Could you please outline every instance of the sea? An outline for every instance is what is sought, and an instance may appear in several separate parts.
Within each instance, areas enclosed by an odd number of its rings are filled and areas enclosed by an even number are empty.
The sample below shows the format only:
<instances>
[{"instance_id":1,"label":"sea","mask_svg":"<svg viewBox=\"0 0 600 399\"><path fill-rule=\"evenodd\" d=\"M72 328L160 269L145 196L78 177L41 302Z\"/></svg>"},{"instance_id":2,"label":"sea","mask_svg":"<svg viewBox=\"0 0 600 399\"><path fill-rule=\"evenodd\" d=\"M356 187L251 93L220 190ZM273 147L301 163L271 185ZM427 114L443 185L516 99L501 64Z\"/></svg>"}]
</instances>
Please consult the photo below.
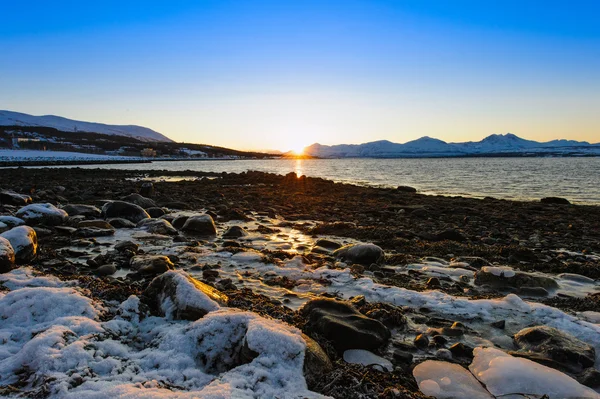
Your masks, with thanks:
<instances>
[{"instance_id":1,"label":"sea","mask_svg":"<svg viewBox=\"0 0 600 399\"><path fill-rule=\"evenodd\" d=\"M327 159L212 160L158 161L147 164L86 165L80 167L91 168L138 170L150 170L224 172L260 171L278 174L286 174L293 172L300 176L318 177L340 182L379 187L396 187L400 185L412 186L422 194L473 197L477 198L492 197L500 199L535 200L551 196L566 198L573 203L593 205L600 205L600 157L555 157L551 158L423 158L381 159L363 158Z\"/></svg>"}]
</instances>

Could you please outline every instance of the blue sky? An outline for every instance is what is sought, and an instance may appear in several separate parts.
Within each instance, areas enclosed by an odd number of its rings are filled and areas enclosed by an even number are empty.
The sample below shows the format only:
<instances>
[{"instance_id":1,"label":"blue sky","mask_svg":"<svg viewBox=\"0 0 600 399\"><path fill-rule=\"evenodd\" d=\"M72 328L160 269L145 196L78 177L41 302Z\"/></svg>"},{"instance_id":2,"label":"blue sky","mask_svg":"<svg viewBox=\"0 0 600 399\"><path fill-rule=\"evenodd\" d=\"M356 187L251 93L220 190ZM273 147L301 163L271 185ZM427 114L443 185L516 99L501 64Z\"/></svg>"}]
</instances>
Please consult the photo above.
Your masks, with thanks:
<instances>
[{"instance_id":1,"label":"blue sky","mask_svg":"<svg viewBox=\"0 0 600 399\"><path fill-rule=\"evenodd\" d=\"M157 130L178 141L199 142L237 148L286 150L318 142L325 144L356 143L385 139L402 143L426 135L449 141L478 140L490 134L512 132L522 137L539 140L563 138L600 142L600 2L591 1L376 1L221 1L105 1L101 2L61 1L3 2L0 29L0 108L39 115L55 114L75 119L120 124L140 124Z\"/></svg>"}]
</instances>

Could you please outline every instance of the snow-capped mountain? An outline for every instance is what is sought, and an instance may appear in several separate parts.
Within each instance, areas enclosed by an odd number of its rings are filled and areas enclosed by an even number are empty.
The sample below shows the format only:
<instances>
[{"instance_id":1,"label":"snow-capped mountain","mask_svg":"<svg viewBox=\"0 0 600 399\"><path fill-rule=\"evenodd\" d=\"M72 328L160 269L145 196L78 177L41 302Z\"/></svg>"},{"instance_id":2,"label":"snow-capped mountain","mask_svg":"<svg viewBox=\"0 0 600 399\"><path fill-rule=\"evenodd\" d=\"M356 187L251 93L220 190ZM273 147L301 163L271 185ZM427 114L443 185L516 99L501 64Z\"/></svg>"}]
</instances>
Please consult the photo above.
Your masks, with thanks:
<instances>
[{"instance_id":1,"label":"snow-capped mountain","mask_svg":"<svg viewBox=\"0 0 600 399\"><path fill-rule=\"evenodd\" d=\"M323 145L317 143L305 148L304 154L322 158L365 157L385 158L404 157L440 157L489 155L493 154L506 155L600 155L600 144L591 144L587 142L581 142L570 140L555 140L544 143L523 139L511 133L505 134L493 134L478 142L449 143L433 138L425 137L402 144L390 142L386 140L354 145L335 145L331 146Z\"/></svg>"},{"instance_id":2,"label":"snow-capped mountain","mask_svg":"<svg viewBox=\"0 0 600 399\"><path fill-rule=\"evenodd\" d=\"M172 142L172 140L160 133L145 127L134 125L111 125L99 123L86 122L68 119L63 117L51 115L37 116L16 112L4 110L0 110L0 126L32 126L49 127L68 132L89 132L112 135L126 136L138 139L144 141L153 141Z\"/></svg>"}]
</instances>

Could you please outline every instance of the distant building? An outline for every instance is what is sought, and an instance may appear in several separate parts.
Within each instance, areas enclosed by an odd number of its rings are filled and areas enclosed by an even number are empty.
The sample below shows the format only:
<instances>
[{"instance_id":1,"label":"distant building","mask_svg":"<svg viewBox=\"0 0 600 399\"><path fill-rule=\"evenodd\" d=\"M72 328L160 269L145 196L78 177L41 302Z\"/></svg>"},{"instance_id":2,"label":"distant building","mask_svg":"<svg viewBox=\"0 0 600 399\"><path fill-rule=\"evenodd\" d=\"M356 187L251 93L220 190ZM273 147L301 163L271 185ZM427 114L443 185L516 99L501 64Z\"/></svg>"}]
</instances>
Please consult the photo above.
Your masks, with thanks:
<instances>
[{"instance_id":1,"label":"distant building","mask_svg":"<svg viewBox=\"0 0 600 399\"><path fill-rule=\"evenodd\" d=\"M151 148L145 148L141 150L141 156L144 157L156 157L157 153L156 150L155 150Z\"/></svg>"}]
</instances>

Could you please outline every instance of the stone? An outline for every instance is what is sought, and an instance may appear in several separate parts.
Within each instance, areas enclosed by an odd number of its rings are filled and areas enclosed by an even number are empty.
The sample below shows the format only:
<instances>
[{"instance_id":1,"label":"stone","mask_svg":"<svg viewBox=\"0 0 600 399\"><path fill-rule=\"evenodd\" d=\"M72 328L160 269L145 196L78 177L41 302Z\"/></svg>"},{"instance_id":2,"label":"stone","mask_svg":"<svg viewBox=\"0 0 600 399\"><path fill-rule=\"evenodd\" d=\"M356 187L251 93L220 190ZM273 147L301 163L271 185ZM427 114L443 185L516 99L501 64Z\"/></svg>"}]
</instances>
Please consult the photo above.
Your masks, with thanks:
<instances>
[{"instance_id":1,"label":"stone","mask_svg":"<svg viewBox=\"0 0 600 399\"><path fill-rule=\"evenodd\" d=\"M58 225L64 223L69 215L63 210L57 208L53 205L49 203L45 203L43 204L30 204L18 210L16 214L17 217L23 220L29 225L37 225L42 224L50 226Z\"/></svg>"},{"instance_id":2,"label":"stone","mask_svg":"<svg viewBox=\"0 0 600 399\"><path fill-rule=\"evenodd\" d=\"M449 351L452 353L453 357L473 358L473 348L463 344L464 343L458 342L451 346L450 345Z\"/></svg>"},{"instance_id":3,"label":"stone","mask_svg":"<svg viewBox=\"0 0 600 399\"><path fill-rule=\"evenodd\" d=\"M142 300L154 311L160 315L164 316L177 320L187 320L194 321L202 317L212 311L218 310L220 306L226 306L229 300L225 294L193 278L187 274L181 271L168 271L153 279L142 295Z\"/></svg>"},{"instance_id":4,"label":"stone","mask_svg":"<svg viewBox=\"0 0 600 399\"><path fill-rule=\"evenodd\" d=\"M217 235L216 227L213 218L209 215L206 214L202 215L193 216L189 217L183 226L181 230L185 232L190 233L197 235L202 235L206 236Z\"/></svg>"},{"instance_id":5,"label":"stone","mask_svg":"<svg viewBox=\"0 0 600 399\"><path fill-rule=\"evenodd\" d=\"M113 227L116 228L135 228L136 225L132 222L126 219L120 218L113 218L108 220L109 224Z\"/></svg>"},{"instance_id":6,"label":"stone","mask_svg":"<svg viewBox=\"0 0 600 399\"><path fill-rule=\"evenodd\" d=\"M155 188L153 183L151 182L143 182L141 186L139 192L140 195L149 198L154 196L155 192Z\"/></svg>"},{"instance_id":7,"label":"stone","mask_svg":"<svg viewBox=\"0 0 600 399\"><path fill-rule=\"evenodd\" d=\"M136 193L134 193L122 198L123 201L137 205L145 209L156 207L157 207L157 205L152 199L148 198Z\"/></svg>"},{"instance_id":8,"label":"stone","mask_svg":"<svg viewBox=\"0 0 600 399\"><path fill-rule=\"evenodd\" d=\"M414 340L414 345L418 348L425 348L429 346L429 339L426 335L422 334L420 334L416 336Z\"/></svg>"},{"instance_id":9,"label":"stone","mask_svg":"<svg viewBox=\"0 0 600 399\"><path fill-rule=\"evenodd\" d=\"M156 207L152 207L147 209L146 210L151 217L154 218L159 218L164 215L165 215L166 212L162 209L164 208Z\"/></svg>"},{"instance_id":10,"label":"stone","mask_svg":"<svg viewBox=\"0 0 600 399\"><path fill-rule=\"evenodd\" d=\"M540 287L546 289L555 289L559 288L558 283L550 277L527 272L516 271L509 267L495 267L485 266L474 274L474 283L477 285L488 285L500 288L505 288Z\"/></svg>"},{"instance_id":11,"label":"stone","mask_svg":"<svg viewBox=\"0 0 600 399\"><path fill-rule=\"evenodd\" d=\"M25 225L25 221L19 218L13 216L3 215L4 216L0 216L0 223L6 225L8 229L19 226L24 225Z\"/></svg>"},{"instance_id":12,"label":"stone","mask_svg":"<svg viewBox=\"0 0 600 399\"><path fill-rule=\"evenodd\" d=\"M323 374L333 370L333 366L329 357L317 342L302 332L302 337L304 340L306 345L304 361L303 367L303 371L307 384L311 385L315 382L321 380Z\"/></svg>"},{"instance_id":13,"label":"stone","mask_svg":"<svg viewBox=\"0 0 600 399\"><path fill-rule=\"evenodd\" d=\"M135 204L122 201L113 201L105 203L102 208L102 212L105 218L109 219L112 218L122 218L130 221L136 223L144 219L149 219L150 217L148 213L141 207Z\"/></svg>"},{"instance_id":14,"label":"stone","mask_svg":"<svg viewBox=\"0 0 600 399\"><path fill-rule=\"evenodd\" d=\"M467 241L467 238L460 232L456 230L452 229L449 229L436 234L436 239L440 241L447 240L451 241L462 242Z\"/></svg>"},{"instance_id":15,"label":"stone","mask_svg":"<svg viewBox=\"0 0 600 399\"><path fill-rule=\"evenodd\" d=\"M15 253L9 240L3 237L0 237L0 273L4 273L8 272L12 270L15 264Z\"/></svg>"},{"instance_id":16,"label":"stone","mask_svg":"<svg viewBox=\"0 0 600 399\"><path fill-rule=\"evenodd\" d=\"M505 329L506 323L506 321L504 320L500 320L498 321L497 321L490 323L491 326L498 329Z\"/></svg>"},{"instance_id":17,"label":"stone","mask_svg":"<svg viewBox=\"0 0 600 399\"><path fill-rule=\"evenodd\" d=\"M122 241L118 243L113 247L119 252L130 251L130 252L137 253L139 246L139 245L133 242L129 241Z\"/></svg>"},{"instance_id":18,"label":"stone","mask_svg":"<svg viewBox=\"0 0 600 399\"><path fill-rule=\"evenodd\" d=\"M595 349L590 345L558 329L546 326L536 326L523 329L516 334L514 338L515 342L520 349L514 355L522 357L526 357L532 360L537 361L551 367L576 373L586 368L594 366L595 360ZM535 356L526 356L531 353ZM550 362L544 361L544 359L552 361Z\"/></svg>"},{"instance_id":19,"label":"stone","mask_svg":"<svg viewBox=\"0 0 600 399\"><path fill-rule=\"evenodd\" d=\"M14 251L15 257L15 262L18 264L26 263L34 259L37 253L38 242L36 233L34 229L28 226L17 226L6 232L0 234L0 237L3 237L9 241Z\"/></svg>"},{"instance_id":20,"label":"stone","mask_svg":"<svg viewBox=\"0 0 600 399\"><path fill-rule=\"evenodd\" d=\"M426 283L426 287L432 289L441 287L441 283L438 277L430 277Z\"/></svg>"},{"instance_id":21,"label":"stone","mask_svg":"<svg viewBox=\"0 0 600 399\"><path fill-rule=\"evenodd\" d=\"M181 230L189 218L189 216L185 215L180 215L173 219L171 223L176 229Z\"/></svg>"},{"instance_id":22,"label":"stone","mask_svg":"<svg viewBox=\"0 0 600 399\"><path fill-rule=\"evenodd\" d=\"M318 239L313 246L323 248L329 250L335 250L340 248L343 246L339 243L331 240L325 239Z\"/></svg>"},{"instance_id":23,"label":"stone","mask_svg":"<svg viewBox=\"0 0 600 399\"><path fill-rule=\"evenodd\" d=\"M168 235L177 235L178 231L167 221L163 219L145 219L138 222L136 227L146 231L153 234Z\"/></svg>"},{"instance_id":24,"label":"stone","mask_svg":"<svg viewBox=\"0 0 600 399\"><path fill-rule=\"evenodd\" d=\"M383 323L365 316L356 310L350 303L328 299L314 299L305 304L299 312L308 318L307 330L323 336L332 342L333 346L340 352L350 349L375 349L386 343L390 337L390 331Z\"/></svg>"},{"instance_id":25,"label":"stone","mask_svg":"<svg viewBox=\"0 0 600 399\"><path fill-rule=\"evenodd\" d=\"M157 274L164 273L174 268L174 265L171 261L167 256L159 255L137 255L132 257L130 261L130 268L135 271L137 271L142 274Z\"/></svg>"},{"instance_id":26,"label":"stone","mask_svg":"<svg viewBox=\"0 0 600 399\"><path fill-rule=\"evenodd\" d=\"M74 234L76 236L82 238L110 236L115 234L115 229L111 227L107 229L103 228L91 227L83 227L77 229Z\"/></svg>"},{"instance_id":27,"label":"stone","mask_svg":"<svg viewBox=\"0 0 600 399\"><path fill-rule=\"evenodd\" d=\"M397 187L397 191L407 193L416 193L417 191L416 187L415 189L414 187L401 185Z\"/></svg>"},{"instance_id":28,"label":"stone","mask_svg":"<svg viewBox=\"0 0 600 399\"><path fill-rule=\"evenodd\" d=\"M366 265L370 265L373 263L381 263L384 259L384 252L379 246L372 244L351 244L340 248L333 252L333 255L337 258L345 262L356 263Z\"/></svg>"},{"instance_id":29,"label":"stone","mask_svg":"<svg viewBox=\"0 0 600 399\"><path fill-rule=\"evenodd\" d=\"M82 216L95 218L99 218L101 215L101 210L95 206L90 205L78 204L67 204L62 207L63 210L67 212L69 216Z\"/></svg>"},{"instance_id":30,"label":"stone","mask_svg":"<svg viewBox=\"0 0 600 399\"><path fill-rule=\"evenodd\" d=\"M91 227L95 228L102 229L114 230L114 227L108 222L104 220L99 219L97 220L87 220L79 222L77 225L78 228L87 228Z\"/></svg>"},{"instance_id":31,"label":"stone","mask_svg":"<svg viewBox=\"0 0 600 399\"><path fill-rule=\"evenodd\" d=\"M540 200L541 203L550 204L568 205L571 203L567 199L558 197L545 197Z\"/></svg>"},{"instance_id":32,"label":"stone","mask_svg":"<svg viewBox=\"0 0 600 399\"><path fill-rule=\"evenodd\" d=\"M248 234L242 227L238 226L232 226L226 230L221 237L226 238L238 238L243 237L248 235Z\"/></svg>"},{"instance_id":33,"label":"stone","mask_svg":"<svg viewBox=\"0 0 600 399\"><path fill-rule=\"evenodd\" d=\"M0 193L0 204L12 205L19 206L23 206L31 203L32 199L29 195L19 194L11 190L2 190Z\"/></svg>"},{"instance_id":34,"label":"stone","mask_svg":"<svg viewBox=\"0 0 600 399\"><path fill-rule=\"evenodd\" d=\"M117 269L115 265L111 263L112 264L107 264L100 266L96 269L94 270L94 274L98 275L99 276L108 276L113 274L116 273Z\"/></svg>"},{"instance_id":35,"label":"stone","mask_svg":"<svg viewBox=\"0 0 600 399\"><path fill-rule=\"evenodd\" d=\"M600 371L592 367L586 369L579 375L577 379L580 383L589 387L597 390L600 386Z\"/></svg>"}]
</instances>

